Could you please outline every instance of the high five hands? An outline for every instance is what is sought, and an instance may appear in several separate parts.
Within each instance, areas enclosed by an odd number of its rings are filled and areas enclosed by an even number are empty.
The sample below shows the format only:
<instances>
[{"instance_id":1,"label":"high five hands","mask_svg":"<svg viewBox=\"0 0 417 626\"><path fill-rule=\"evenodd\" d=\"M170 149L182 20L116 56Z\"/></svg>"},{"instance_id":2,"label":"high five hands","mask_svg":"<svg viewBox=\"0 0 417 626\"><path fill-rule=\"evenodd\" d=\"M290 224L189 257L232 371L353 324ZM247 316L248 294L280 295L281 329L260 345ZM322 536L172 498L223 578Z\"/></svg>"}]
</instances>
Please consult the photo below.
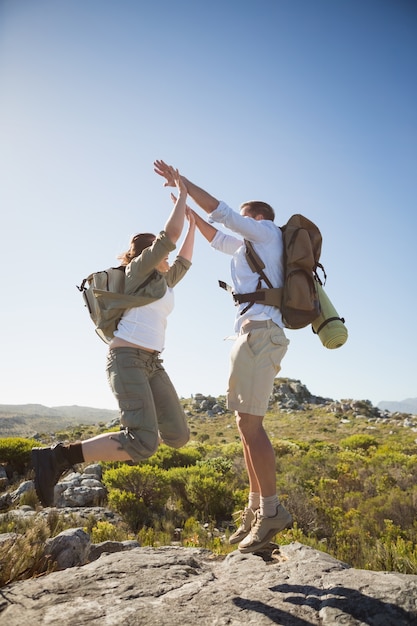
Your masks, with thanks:
<instances>
[{"instance_id":1,"label":"high five hands","mask_svg":"<svg viewBox=\"0 0 417 626\"><path fill-rule=\"evenodd\" d=\"M159 175L165 178L164 186L168 186L172 187L176 186L175 176L175 172L179 172L171 166L167 164L162 160L154 160L154 171Z\"/></svg>"}]
</instances>

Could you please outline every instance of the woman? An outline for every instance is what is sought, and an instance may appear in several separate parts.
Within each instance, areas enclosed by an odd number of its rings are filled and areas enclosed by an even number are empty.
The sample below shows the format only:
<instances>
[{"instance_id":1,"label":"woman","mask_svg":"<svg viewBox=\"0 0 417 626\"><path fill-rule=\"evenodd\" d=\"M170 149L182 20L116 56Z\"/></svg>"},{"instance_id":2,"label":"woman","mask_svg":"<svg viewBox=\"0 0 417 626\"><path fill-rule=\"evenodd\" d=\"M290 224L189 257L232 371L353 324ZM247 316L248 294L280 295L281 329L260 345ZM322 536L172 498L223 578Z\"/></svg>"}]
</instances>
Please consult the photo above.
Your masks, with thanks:
<instances>
[{"instance_id":1,"label":"woman","mask_svg":"<svg viewBox=\"0 0 417 626\"><path fill-rule=\"evenodd\" d=\"M167 318L174 306L173 288L190 267L194 245L195 221L192 213L186 207L187 190L178 171L171 168L178 194L175 204L162 232L158 236L148 233L138 234L132 238L129 250L119 257L125 268L125 294L149 297L149 304L128 309L124 312L110 343L107 361L107 374L110 385L119 405L121 426L120 432L105 433L81 442L67 445L60 443L48 448L33 448L32 461L35 472L35 489L43 506L52 506L54 501L54 487L62 473L77 463L99 461L142 461L156 452L160 441L176 449L186 444L189 438L189 430L184 413L173 385L163 367L160 354L164 347ZM185 214L188 220L188 231L173 265L169 267L168 254L174 249L183 229Z\"/></svg>"}]
</instances>

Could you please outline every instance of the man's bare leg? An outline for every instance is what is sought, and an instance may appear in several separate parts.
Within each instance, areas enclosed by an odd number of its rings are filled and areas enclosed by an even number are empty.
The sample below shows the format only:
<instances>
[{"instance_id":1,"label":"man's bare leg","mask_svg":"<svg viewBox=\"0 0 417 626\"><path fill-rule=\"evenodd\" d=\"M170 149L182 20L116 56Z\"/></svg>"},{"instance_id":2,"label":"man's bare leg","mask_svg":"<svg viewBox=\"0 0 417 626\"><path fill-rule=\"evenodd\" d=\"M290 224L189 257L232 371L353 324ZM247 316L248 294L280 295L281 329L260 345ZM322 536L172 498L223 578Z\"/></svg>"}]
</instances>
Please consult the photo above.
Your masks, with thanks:
<instances>
[{"instance_id":1,"label":"man's bare leg","mask_svg":"<svg viewBox=\"0 0 417 626\"><path fill-rule=\"evenodd\" d=\"M237 413L236 421L243 445L245 462L247 469L251 491L259 491L262 497L269 497L276 494L276 471L275 454L271 443L268 436L263 427L263 416L259 416L243 413Z\"/></svg>"}]
</instances>

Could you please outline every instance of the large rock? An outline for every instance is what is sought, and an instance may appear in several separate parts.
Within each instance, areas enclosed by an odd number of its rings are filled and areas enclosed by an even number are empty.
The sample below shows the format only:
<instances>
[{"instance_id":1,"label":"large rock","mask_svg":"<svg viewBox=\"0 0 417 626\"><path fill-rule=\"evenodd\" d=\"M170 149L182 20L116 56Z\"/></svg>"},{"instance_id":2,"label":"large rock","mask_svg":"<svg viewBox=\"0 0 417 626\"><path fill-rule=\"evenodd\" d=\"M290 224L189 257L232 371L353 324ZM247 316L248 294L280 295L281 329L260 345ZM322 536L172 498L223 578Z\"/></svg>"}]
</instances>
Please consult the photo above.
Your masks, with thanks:
<instances>
[{"instance_id":1,"label":"large rock","mask_svg":"<svg viewBox=\"0 0 417 626\"><path fill-rule=\"evenodd\" d=\"M240 626L244 624L262 625L281 624L285 626L358 626L362 625L385 626L409 626L417 624L417 576L353 569L326 554L297 543L282 547L268 558L251 554L243 555L236 551L221 560L208 551L181 547L135 548L129 551L103 555L97 560L86 565L52 573L41 577L11 584L2 589L0 604L0 624L19 626L25 624L71 626L104 626L153 624L164 626Z\"/></svg>"},{"instance_id":2,"label":"large rock","mask_svg":"<svg viewBox=\"0 0 417 626\"><path fill-rule=\"evenodd\" d=\"M57 569L61 570L79 565L85 565L91 546L90 535L81 528L76 529L68 529L51 538L46 541L45 554L50 557L56 564Z\"/></svg>"}]
</instances>

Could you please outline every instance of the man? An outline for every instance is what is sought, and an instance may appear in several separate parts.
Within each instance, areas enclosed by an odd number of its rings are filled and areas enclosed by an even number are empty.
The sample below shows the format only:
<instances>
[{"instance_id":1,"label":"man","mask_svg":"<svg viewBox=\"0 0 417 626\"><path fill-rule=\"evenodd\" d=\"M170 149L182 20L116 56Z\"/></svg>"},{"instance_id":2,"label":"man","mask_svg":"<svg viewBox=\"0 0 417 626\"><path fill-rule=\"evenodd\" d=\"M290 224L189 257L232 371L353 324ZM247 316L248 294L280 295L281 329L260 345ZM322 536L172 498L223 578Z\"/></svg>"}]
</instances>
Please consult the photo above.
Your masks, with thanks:
<instances>
[{"instance_id":1,"label":"man","mask_svg":"<svg viewBox=\"0 0 417 626\"><path fill-rule=\"evenodd\" d=\"M230 543L239 543L239 549L243 552L254 552L265 546L279 532L292 524L292 517L279 501L276 491L276 470L274 450L262 423L267 410L274 379L278 373L289 342L284 333L281 314L278 308L257 303L250 305L244 301L238 306L235 324L235 329L238 335L231 353L230 373L227 394L227 407L235 412L237 425L243 446L244 458L249 480L249 502L243 513L241 525L230 538ZM187 179L182 177L189 195L209 216L210 224L195 213L196 226L214 248L232 256L231 270L234 292L242 294L255 291L259 284L259 275L251 270L245 256L245 247L243 239L249 240L265 265L264 272L274 287L282 287L284 274L283 261L283 247L281 230L273 222L275 216L272 207L264 202L254 201L243 203L239 214ZM174 186L170 166L158 159L154 164L154 171L166 179L165 186ZM213 225L216 221L241 237L226 234L218 230Z\"/></svg>"}]
</instances>

